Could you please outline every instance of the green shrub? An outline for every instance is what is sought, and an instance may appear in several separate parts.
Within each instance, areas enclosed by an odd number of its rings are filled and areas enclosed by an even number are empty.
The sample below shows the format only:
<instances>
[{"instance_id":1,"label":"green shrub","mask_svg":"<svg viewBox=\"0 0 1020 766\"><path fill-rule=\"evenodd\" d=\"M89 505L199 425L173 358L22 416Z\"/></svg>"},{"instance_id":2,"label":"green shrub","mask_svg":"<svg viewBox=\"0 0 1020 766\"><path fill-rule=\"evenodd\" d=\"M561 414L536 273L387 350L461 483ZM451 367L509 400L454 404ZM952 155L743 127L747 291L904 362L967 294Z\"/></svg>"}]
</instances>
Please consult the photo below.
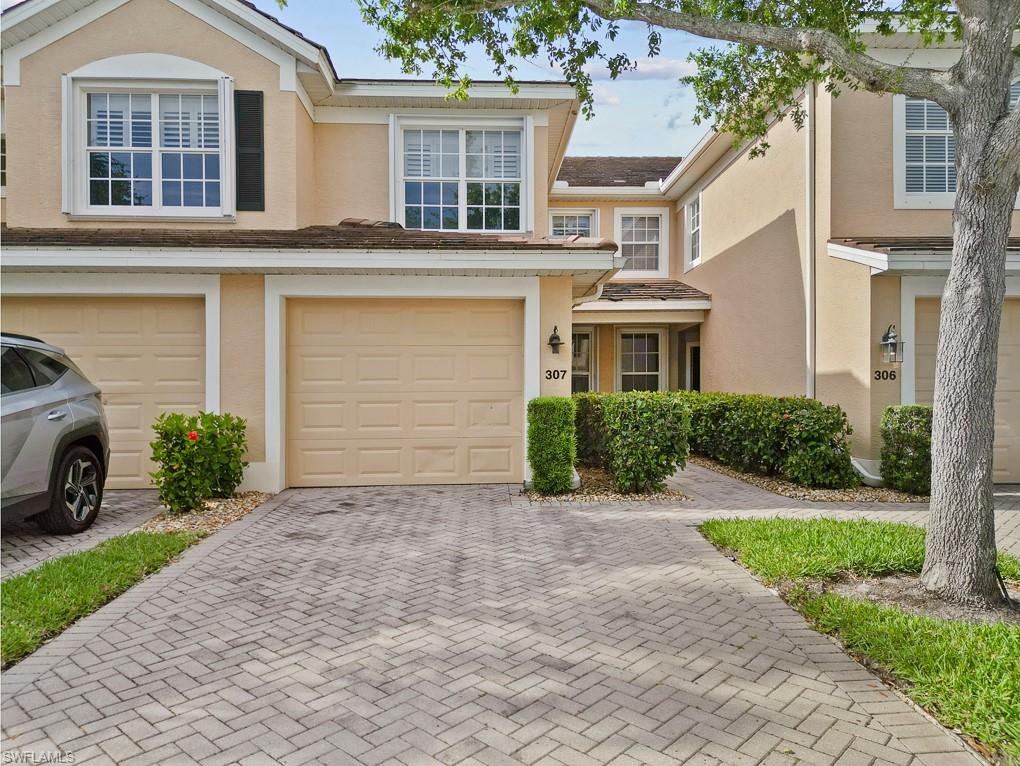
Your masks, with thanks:
<instances>
[{"instance_id":1,"label":"green shrub","mask_svg":"<svg viewBox=\"0 0 1020 766\"><path fill-rule=\"evenodd\" d=\"M654 491L664 487L664 480L686 464L690 424L688 407L683 397L666 392L629 392L607 395L603 398L602 408L608 466L620 491L628 493Z\"/></svg>"},{"instance_id":2,"label":"green shrub","mask_svg":"<svg viewBox=\"0 0 1020 766\"><path fill-rule=\"evenodd\" d=\"M577 455L579 463L586 466L605 468L608 462L606 452L605 429L603 418L602 405L605 395L597 392L574 393Z\"/></svg>"},{"instance_id":3,"label":"green shrub","mask_svg":"<svg viewBox=\"0 0 1020 766\"><path fill-rule=\"evenodd\" d=\"M528 460L531 467L533 488L541 494L559 494L567 492L571 489L576 452L575 429L575 404L571 398L550 396L533 399L528 404Z\"/></svg>"},{"instance_id":4,"label":"green shrub","mask_svg":"<svg viewBox=\"0 0 1020 766\"><path fill-rule=\"evenodd\" d=\"M782 476L804 486L839 488L858 485L859 479L851 464L848 439L852 430L845 412L839 407L803 397L780 397L719 393L689 394L685 396L691 407L691 446L693 451L743 471Z\"/></svg>"},{"instance_id":5,"label":"green shrub","mask_svg":"<svg viewBox=\"0 0 1020 766\"><path fill-rule=\"evenodd\" d=\"M890 486L903 491L924 495L930 493L932 407L927 405L902 405L887 407L883 413L880 428L883 444L881 452L881 472L883 480Z\"/></svg>"},{"instance_id":6,"label":"green shrub","mask_svg":"<svg viewBox=\"0 0 1020 766\"><path fill-rule=\"evenodd\" d=\"M151 443L152 459L159 467L150 474L159 491L159 501L175 513L200 508L209 497L226 497L231 495L241 481L246 463L242 458L246 449L245 419L228 414L204 413L193 415L170 412L159 416L153 427L155 437Z\"/></svg>"}]
</instances>

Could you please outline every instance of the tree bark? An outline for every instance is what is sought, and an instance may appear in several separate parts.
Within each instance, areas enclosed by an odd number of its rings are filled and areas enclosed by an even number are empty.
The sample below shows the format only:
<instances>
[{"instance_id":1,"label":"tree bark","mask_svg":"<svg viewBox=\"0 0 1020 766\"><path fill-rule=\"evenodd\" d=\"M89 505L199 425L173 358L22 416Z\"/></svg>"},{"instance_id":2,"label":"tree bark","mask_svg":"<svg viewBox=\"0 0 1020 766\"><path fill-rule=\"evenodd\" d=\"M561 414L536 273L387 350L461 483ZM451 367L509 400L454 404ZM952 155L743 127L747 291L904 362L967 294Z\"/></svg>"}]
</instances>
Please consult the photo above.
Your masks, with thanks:
<instances>
[{"instance_id":1,"label":"tree bark","mask_svg":"<svg viewBox=\"0 0 1020 766\"><path fill-rule=\"evenodd\" d=\"M984 19L979 26L973 18L963 17L965 53L955 68L966 94L960 106L950 112L956 144L957 188L953 218L954 240L952 262L942 300L937 351L932 442L932 486L925 561L921 577L924 588L957 602L994 603L1002 601L995 575L995 541L992 472L997 349L1005 285L1006 247L1018 188L1017 169L1002 167L1000 137L1013 58L1008 43L1008 32Z\"/></svg>"}]
</instances>

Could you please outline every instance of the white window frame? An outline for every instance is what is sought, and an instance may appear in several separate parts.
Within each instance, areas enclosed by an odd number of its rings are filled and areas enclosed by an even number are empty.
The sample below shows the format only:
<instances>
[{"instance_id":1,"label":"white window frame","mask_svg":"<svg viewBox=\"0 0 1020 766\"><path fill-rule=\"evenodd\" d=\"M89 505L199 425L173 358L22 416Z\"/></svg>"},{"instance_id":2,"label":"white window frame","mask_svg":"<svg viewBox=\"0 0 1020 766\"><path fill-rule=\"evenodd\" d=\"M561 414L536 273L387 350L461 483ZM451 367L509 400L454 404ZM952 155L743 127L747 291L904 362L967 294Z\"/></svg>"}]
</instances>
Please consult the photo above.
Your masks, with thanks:
<instances>
[{"instance_id":1,"label":"white window frame","mask_svg":"<svg viewBox=\"0 0 1020 766\"><path fill-rule=\"evenodd\" d=\"M390 143L390 177L391 219L405 227L403 136L404 130L461 130L459 155L461 159L458 200L460 228L437 231L490 234L518 234L533 231L534 211L534 119L531 115L512 117L477 116L443 116L407 114L401 115L393 114L391 118ZM466 229L467 183L476 179L467 179L465 161L465 137L463 130L516 130L521 132L520 228L515 230Z\"/></svg>"},{"instance_id":2,"label":"white window frame","mask_svg":"<svg viewBox=\"0 0 1020 766\"><path fill-rule=\"evenodd\" d=\"M589 386L588 391L596 391L598 383L597 378L598 369L596 345L597 339L596 328L592 325L583 325L579 326L575 325L572 329L572 334L586 335L590 338L589 349L590 355L588 376L589 382ZM574 372L571 359L571 390Z\"/></svg>"},{"instance_id":3,"label":"white window frame","mask_svg":"<svg viewBox=\"0 0 1020 766\"><path fill-rule=\"evenodd\" d=\"M662 391L668 390L668 372L669 368L668 335L667 329L663 327L631 326L618 326L615 341L616 392L623 391L622 382L624 374L622 367L622 337L626 334L659 334L659 382L657 390ZM634 373L638 374L648 374L646 373Z\"/></svg>"},{"instance_id":4,"label":"white window frame","mask_svg":"<svg viewBox=\"0 0 1020 766\"><path fill-rule=\"evenodd\" d=\"M660 216L659 264L657 270L637 270L623 269L615 276L621 279L644 278L661 278L668 277L670 256L669 241L669 231L671 216L671 209L667 207L616 207L614 211L614 239L620 247L620 255L622 255L622 236L623 226L622 221L625 216Z\"/></svg>"},{"instance_id":5,"label":"white window frame","mask_svg":"<svg viewBox=\"0 0 1020 766\"><path fill-rule=\"evenodd\" d=\"M599 217L597 208L549 208L548 237L558 239L569 235L555 235L553 232L553 219L557 216L590 216L591 220L591 237L595 238L599 238Z\"/></svg>"},{"instance_id":6,"label":"white window frame","mask_svg":"<svg viewBox=\"0 0 1020 766\"><path fill-rule=\"evenodd\" d=\"M684 273L700 265L703 259L703 240L702 236L703 226L703 196L700 189L697 193L686 199L683 205L684 235ZM698 210L698 226L695 230L693 223L693 207L696 203ZM698 238L698 258L693 257L693 240L695 233Z\"/></svg>"},{"instance_id":7,"label":"white window frame","mask_svg":"<svg viewBox=\"0 0 1020 766\"><path fill-rule=\"evenodd\" d=\"M906 192L906 107L907 97L897 93L893 98L893 153L894 209L944 209L949 210L954 209L956 192L931 193ZM1020 209L1020 194L1018 196L1013 209Z\"/></svg>"},{"instance_id":8,"label":"white window frame","mask_svg":"<svg viewBox=\"0 0 1020 766\"><path fill-rule=\"evenodd\" d=\"M62 77L62 211L73 219L118 220L152 220L233 221L235 211L233 78L198 62L162 54L132 54L94 62ZM150 94L168 93L217 95L219 116L220 206L212 208L156 205L156 185L161 182L158 111L153 112L153 206L91 206L88 197L87 98L90 92Z\"/></svg>"}]
</instances>

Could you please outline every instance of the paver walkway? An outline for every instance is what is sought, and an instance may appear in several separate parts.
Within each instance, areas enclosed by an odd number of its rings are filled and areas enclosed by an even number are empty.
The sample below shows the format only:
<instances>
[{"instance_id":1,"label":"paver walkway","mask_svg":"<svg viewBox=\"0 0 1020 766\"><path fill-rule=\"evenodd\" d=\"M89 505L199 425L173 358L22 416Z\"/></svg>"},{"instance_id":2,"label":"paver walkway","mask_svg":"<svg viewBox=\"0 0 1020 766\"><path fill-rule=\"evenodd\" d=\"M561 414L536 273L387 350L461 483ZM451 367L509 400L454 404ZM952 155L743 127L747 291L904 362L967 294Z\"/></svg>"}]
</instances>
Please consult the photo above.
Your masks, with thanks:
<instances>
[{"instance_id":1,"label":"paver walkway","mask_svg":"<svg viewBox=\"0 0 1020 766\"><path fill-rule=\"evenodd\" d=\"M106 492L100 512L91 528L78 535L53 535L43 531L32 522L4 524L2 539L0 543L0 572L5 579L38 565L54 557L90 548L111 537L131 531L162 511L155 490L116 490Z\"/></svg>"},{"instance_id":2,"label":"paver walkway","mask_svg":"<svg viewBox=\"0 0 1020 766\"><path fill-rule=\"evenodd\" d=\"M699 500L680 506L530 507L505 486L288 491L205 542L4 674L3 746L37 754L63 748L79 763L149 763L660 764L978 764L975 756L806 625L800 616L702 539L693 523L708 514L711 475L699 478ZM750 498L742 512L761 511L761 498Z\"/></svg>"}]
</instances>

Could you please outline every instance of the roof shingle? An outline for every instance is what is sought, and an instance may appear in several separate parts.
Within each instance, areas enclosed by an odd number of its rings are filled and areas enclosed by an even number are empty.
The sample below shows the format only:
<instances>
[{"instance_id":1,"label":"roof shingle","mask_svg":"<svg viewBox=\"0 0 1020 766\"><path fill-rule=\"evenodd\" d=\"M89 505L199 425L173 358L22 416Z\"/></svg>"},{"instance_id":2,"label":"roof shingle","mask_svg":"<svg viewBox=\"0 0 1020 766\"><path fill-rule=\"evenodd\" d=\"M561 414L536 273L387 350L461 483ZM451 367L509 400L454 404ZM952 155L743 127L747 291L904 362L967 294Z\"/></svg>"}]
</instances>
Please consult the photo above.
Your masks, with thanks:
<instances>
[{"instance_id":1,"label":"roof shingle","mask_svg":"<svg viewBox=\"0 0 1020 766\"><path fill-rule=\"evenodd\" d=\"M710 295L699 290L678 280L663 279L640 282L610 282L605 284L600 300L616 302L622 302L640 300L683 300L687 299L698 300L710 300Z\"/></svg>"},{"instance_id":2,"label":"roof shingle","mask_svg":"<svg viewBox=\"0 0 1020 766\"><path fill-rule=\"evenodd\" d=\"M628 186L642 186L647 182L656 182L667 177L683 158L678 156L630 157L616 156L598 156L594 157L564 157L557 180L566 182L571 186L615 187Z\"/></svg>"},{"instance_id":3,"label":"roof shingle","mask_svg":"<svg viewBox=\"0 0 1020 766\"><path fill-rule=\"evenodd\" d=\"M832 244L890 254L897 252L933 251L946 252L951 251L953 247L953 239L950 235L940 237L882 237L836 238L829 240ZM1020 237L1009 237L1007 245L1007 250L1020 250Z\"/></svg>"}]
</instances>

